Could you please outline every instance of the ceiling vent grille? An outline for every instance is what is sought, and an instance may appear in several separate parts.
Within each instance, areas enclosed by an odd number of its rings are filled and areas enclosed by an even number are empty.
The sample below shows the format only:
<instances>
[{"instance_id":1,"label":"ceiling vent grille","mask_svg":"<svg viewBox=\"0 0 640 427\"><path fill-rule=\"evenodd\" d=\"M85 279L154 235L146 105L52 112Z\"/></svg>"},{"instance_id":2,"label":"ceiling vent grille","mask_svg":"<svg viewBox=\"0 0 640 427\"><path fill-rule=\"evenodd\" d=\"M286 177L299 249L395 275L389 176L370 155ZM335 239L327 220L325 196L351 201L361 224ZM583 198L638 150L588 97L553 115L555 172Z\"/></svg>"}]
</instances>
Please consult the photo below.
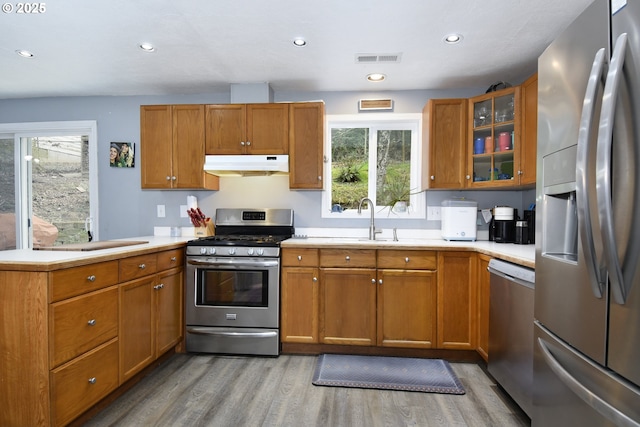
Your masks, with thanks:
<instances>
[{"instance_id":1,"label":"ceiling vent grille","mask_svg":"<svg viewBox=\"0 0 640 427\"><path fill-rule=\"evenodd\" d=\"M385 54L356 54L356 63L399 63L401 58L401 53L390 53Z\"/></svg>"}]
</instances>

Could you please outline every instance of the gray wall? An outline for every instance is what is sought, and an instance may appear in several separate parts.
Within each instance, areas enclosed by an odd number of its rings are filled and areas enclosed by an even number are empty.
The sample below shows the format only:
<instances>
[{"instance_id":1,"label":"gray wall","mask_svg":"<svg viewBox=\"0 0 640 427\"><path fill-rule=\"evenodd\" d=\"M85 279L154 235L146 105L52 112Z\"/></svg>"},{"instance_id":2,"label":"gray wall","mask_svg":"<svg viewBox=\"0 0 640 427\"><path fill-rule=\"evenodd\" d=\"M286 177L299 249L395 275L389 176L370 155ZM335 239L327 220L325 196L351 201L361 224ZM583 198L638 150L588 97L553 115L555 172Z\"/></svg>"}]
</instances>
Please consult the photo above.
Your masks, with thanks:
<instances>
[{"instance_id":1,"label":"gray wall","mask_svg":"<svg viewBox=\"0 0 640 427\"><path fill-rule=\"evenodd\" d=\"M368 220L351 221L321 218L321 191L289 191L287 177L280 176L264 177L233 177L221 178L220 191L176 191L140 190L140 145L139 106L148 104L229 103L231 93L227 92L185 96L78 97L17 99L0 100L0 123L59 121L96 120L98 125L99 191L99 239L123 238L153 234L153 226L189 226L188 218L180 218L179 206L186 204L188 194L197 196L200 206L205 213L212 215L217 207L286 207L295 209L295 227L368 227ZM370 98L390 98L394 100L394 113L419 113L429 98L469 97L484 93L485 88L474 88L466 90L430 90L387 92L342 92L306 93L274 92L274 102L324 100L327 114L358 114L358 100ZM439 205L442 200L453 197L465 197L478 202L481 209L501 204L522 209L535 201L534 191L428 191L427 205ZM113 141L128 141L136 144L136 167L132 169L109 168L108 161L109 144ZM383 218L376 223L381 227L439 229L440 221L412 220L399 221L393 218ZM159 203L166 206L166 218L156 218L156 207Z\"/></svg>"}]
</instances>

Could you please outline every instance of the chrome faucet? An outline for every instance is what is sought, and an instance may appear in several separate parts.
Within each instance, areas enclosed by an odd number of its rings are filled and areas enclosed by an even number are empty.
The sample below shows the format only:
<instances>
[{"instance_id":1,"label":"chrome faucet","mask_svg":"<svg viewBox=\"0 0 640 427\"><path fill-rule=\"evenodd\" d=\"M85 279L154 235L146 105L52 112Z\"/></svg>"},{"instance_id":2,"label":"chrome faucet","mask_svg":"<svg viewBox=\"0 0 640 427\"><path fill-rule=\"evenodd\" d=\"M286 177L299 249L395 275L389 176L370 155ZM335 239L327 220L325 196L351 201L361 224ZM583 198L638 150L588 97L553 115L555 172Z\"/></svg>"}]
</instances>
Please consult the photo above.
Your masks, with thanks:
<instances>
[{"instance_id":1,"label":"chrome faucet","mask_svg":"<svg viewBox=\"0 0 640 427\"><path fill-rule=\"evenodd\" d=\"M357 212L360 214L362 213L362 204L366 201L368 205L371 212L371 216L369 228L369 240L375 240L375 235L383 232L380 230L376 230L374 220L374 206L372 201L368 198L364 198L360 200Z\"/></svg>"}]
</instances>

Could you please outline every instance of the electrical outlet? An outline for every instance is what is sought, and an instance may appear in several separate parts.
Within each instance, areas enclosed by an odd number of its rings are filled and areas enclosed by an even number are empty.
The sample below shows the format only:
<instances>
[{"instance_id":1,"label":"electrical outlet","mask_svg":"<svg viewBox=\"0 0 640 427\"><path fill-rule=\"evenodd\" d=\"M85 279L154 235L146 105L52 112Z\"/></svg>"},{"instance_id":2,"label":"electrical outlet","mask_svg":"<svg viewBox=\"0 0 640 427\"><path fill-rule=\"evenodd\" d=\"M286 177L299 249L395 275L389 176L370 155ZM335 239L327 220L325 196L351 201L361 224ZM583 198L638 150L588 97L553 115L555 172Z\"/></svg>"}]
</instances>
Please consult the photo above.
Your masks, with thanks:
<instances>
[{"instance_id":1,"label":"electrical outlet","mask_svg":"<svg viewBox=\"0 0 640 427\"><path fill-rule=\"evenodd\" d=\"M160 218L164 218L165 216L165 205L157 205L157 217Z\"/></svg>"},{"instance_id":2,"label":"electrical outlet","mask_svg":"<svg viewBox=\"0 0 640 427\"><path fill-rule=\"evenodd\" d=\"M428 206L427 209L427 220L436 221L441 221L441 207L439 206Z\"/></svg>"}]
</instances>

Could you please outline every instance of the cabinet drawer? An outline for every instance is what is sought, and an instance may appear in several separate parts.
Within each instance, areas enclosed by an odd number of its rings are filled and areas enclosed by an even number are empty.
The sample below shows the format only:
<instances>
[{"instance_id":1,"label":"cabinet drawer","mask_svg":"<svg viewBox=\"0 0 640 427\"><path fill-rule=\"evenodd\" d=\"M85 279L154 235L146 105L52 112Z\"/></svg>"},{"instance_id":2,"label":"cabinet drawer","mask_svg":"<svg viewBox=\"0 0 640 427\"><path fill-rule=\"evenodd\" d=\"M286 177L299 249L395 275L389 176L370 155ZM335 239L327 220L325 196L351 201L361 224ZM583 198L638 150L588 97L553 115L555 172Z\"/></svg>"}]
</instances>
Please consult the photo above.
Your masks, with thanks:
<instances>
[{"instance_id":1,"label":"cabinet drawer","mask_svg":"<svg viewBox=\"0 0 640 427\"><path fill-rule=\"evenodd\" d=\"M283 266L308 267L314 267L318 266L318 249L302 248L298 249L296 248L294 249L284 249L282 253L282 262Z\"/></svg>"},{"instance_id":2,"label":"cabinet drawer","mask_svg":"<svg viewBox=\"0 0 640 427\"><path fill-rule=\"evenodd\" d=\"M355 250L333 249L320 249L320 267L337 267L360 268L376 268L376 252L374 249L368 250Z\"/></svg>"},{"instance_id":3,"label":"cabinet drawer","mask_svg":"<svg viewBox=\"0 0 640 427\"><path fill-rule=\"evenodd\" d=\"M378 268L397 269L420 269L433 270L437 269L436 252L434 251L416 250L378 250L377 259L377 264Z\"/></svg>"},{"instance_id":4,"label":"cabinet drawer","mask_svg":"<svg viewBox=\"0 0 640 427\"><path fill-rule=\"evenodd\" d=\"M118 261L110 261L100 263L54 271L50 273L50 288L51 302L58 301L92 291L113 285L118 283Z\"/></svg>"},{"instance_id":5,"label":"cabinet drawer","mask_svg":"<svg viewBox=\"0 0 640 427\"><path fill-rule=\"evenodd\" d=\"M157 270L157 257L155 253L154 254L135 256L119 260L119 278L120 282L126 281L152 274L154 274Z\"/></svg>"},{"instance_id":6,"label":"cabinet drawer","mask_svg":"<svg viewBox=\"0 0 640 427\"><path fill-rule=\"evenodd\" d=\"M118 339L114 339L94 350L51 372L53 424L57 426L66 424L81 414L112 391L118 386Z\"/></svg>"},{"instance_id":7,"label":"cabinet drawer","mask_svg":"<svg viewBox=\"0 0 640 427\"><path fill-rule=\"evenodd\" d=\"M183 266L184 258L184 249L177 249L173 250L165 251L157 253L157 271L160 271Z\"/></svg>"},{"instance_id":8,"label":"cabinet drawer","mask_svg":"<svg viewBox=\"0 0 640 427\"><path fill-rule=\"evenodd\" d=\"M118 328L118 286L108 288L52 304L50 310L51 320L50 325L52 336L50 353L51 367L57 366L117 336Z\"/></svg>"}]
</instances>

